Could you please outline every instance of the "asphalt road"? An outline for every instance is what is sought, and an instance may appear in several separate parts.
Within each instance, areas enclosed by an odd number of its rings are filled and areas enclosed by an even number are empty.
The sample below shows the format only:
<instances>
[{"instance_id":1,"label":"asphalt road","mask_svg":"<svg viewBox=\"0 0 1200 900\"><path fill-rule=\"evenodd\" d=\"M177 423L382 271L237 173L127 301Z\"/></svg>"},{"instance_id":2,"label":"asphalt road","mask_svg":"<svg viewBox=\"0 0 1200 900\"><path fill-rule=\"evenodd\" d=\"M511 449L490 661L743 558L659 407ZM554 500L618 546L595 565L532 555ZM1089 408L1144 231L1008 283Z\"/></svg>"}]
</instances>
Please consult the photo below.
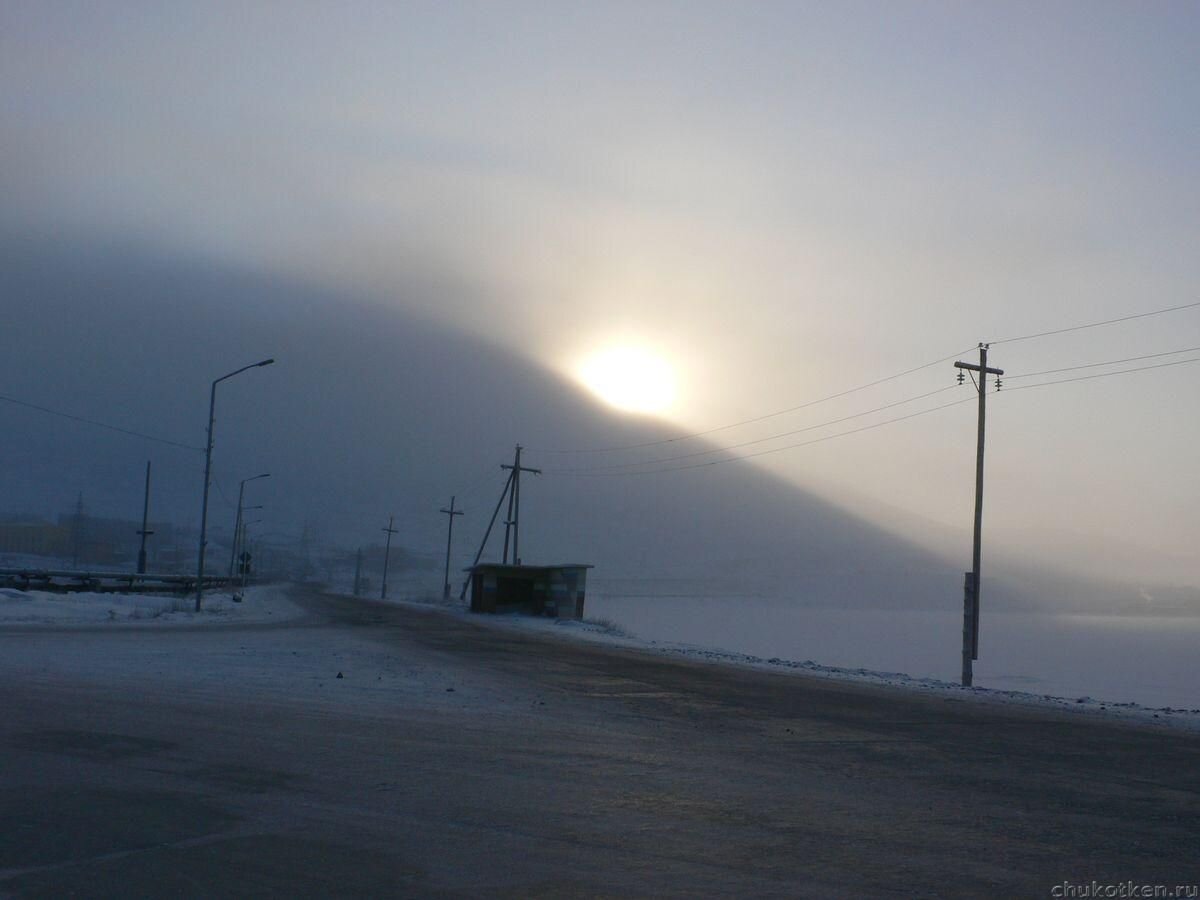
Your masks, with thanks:
<instances>
[{"instance_id":1,"label":"asphalt road","mask_svg":"<svg viewBox=\"0 0 1200 900\"><path fill-rule=\"evenodd\" d=\"M724 666L714 666L482 627L469 617L309 594L296 595L310 614L285 624L208 628L29 630L0 632L0 897L559 897L1048 896L1063 883L1195 884L1200 881L1200 736Z\"/></svg>"}]
</instances>

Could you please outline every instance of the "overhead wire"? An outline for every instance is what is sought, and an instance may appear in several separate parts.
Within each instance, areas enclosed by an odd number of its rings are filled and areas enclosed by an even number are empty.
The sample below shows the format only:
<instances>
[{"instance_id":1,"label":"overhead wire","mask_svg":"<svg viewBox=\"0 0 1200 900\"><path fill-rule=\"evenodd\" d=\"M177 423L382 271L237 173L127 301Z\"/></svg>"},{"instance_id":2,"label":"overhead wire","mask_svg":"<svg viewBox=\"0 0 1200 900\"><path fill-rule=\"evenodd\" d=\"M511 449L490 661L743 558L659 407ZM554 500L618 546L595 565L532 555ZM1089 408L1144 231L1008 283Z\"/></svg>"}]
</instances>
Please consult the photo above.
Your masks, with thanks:
<instances>
[{"instance_id":1,"label":"overhead wire","mask_svg":"<svg viewBox=\"0 0 1200 900\"><path fill-rule=\"evenodd\" d=\"M932 413L976 399L974 395L966 398L830 435L756 452L685 465L655 468L633 471L603 471L599 469L571 470L548 470L546 474L579 477L611 477L653 475L709 467L722 464L741 461L803 447L860 433ZM1195 363L1200 363L1200 356L1189 359L1162 363L1030 384L1005 389L1005 393L1021 390L1059 385ZM1142 357L1131 357L1124 361L1133 361L1192 351L1182 350L1161 354L1153 354ZM1086 366L1118 364L1122 361L1110 361ZM1061 371L1069 371L1082 367L1069 367ZM653 465L652 461L641 465ZM732 448L717 448L724 451ZM1052 374L1048 371L1039 374Z\"/></svg>"},{"instance_id":2,"label":"overhead wire","mask_svg":"<svg viewBox=\"0 0 1200 900\"><path fill-rule=\"evenodd\" d=\"M779 433L730 445L715 446L708 449L667 457L633 461L569 470L557 470L554 474L570 474L635 467L676 461L724 452L760 444L842 423L910 403L957 388L958 384L952 384L922 394L879 406L869 410Z\"/></svg>"},{"instance_id":3,"label":"overhead wire","mask_svg":"<svg viewBox=\"0 0 1200 900\"><path fill-rule=\"evenodd\" d=\"M815 444L859 433L914 418L964 403L974 401L976 397L968 397L944 404L846 431L784 446L705 462L673 467L629 472L573 471L547 471L547 474L581 477L615 477L659 474L707 467L746 460Z\"/></svg>"},{"instance_id":4,"label":"overhead wire","mask_svg":"<svg viewBox=\"0 0 1200 900\"><path fill-rule=\"evenodd\" d=\"M1034 377L1065 372L1145 360L1200 351L1200 347L1192 347L1176 350L1125 358L1045 370L1037 372L1025 373L1004 376L1009 380Z\"/></svg>"},{"instance_id":5,"label":"overhead wire","mask_svg":"<svg viewBox=\"0 0 1200 900\"><path fill-rule=\"evenodd\" d=\"M651 474L711 466L780 452L866 431L943 409L967 401L961 400L839 433L767 450L682 466L634 471L601 471L675 462L752 446L862 417L937 394L949 388L943 388L864 412L740 443L650 460L633 461L579 470L547 470L547 475L612 476ZM779 417L853 394L915 373L956 358L974 347L841 391L786 408L704 430L657 440L594 448L550 449L525 448L531 452L547 454L575 454L625 451L675 444ZM0 401L156 443L197 452L205 452L202 448L55 409L1 394ZM1122 323L1200 307L1200 301L1155 310L992 341L990 347ZM1197 351L1199 347L1007 376L1008 381L1159 358ZM1008 391L1050 386L1200 362L1200 357L1012 387ZM488 470L472 483L461 496L470 496L492 474ZM227 504L232 504L214 477L218 492Z\"/></svg>"},{"instance_id":6,"label":"overhead wire","mask_svg":"<svg viewBox=\"0 0 1200 900\"><path fill-rule=\"evenodd\" d=\"M1069 383L1115 376L1200 362L1200 357L1195 358L1151 365L1137 367L1115 371L1035 383L1004 389L1008 392Z\"/></svg>"},{"instance_id":7,"label":"overhead wire","mask_svg":"<svg viewBox=\"0 0 1200 900\"><path fill-rule=\"evenodd\" d=\"M236 505L226 494L217 475L214 471L210 477L212 483L217 489L218 494L229 509L235 509Z\"/></svg>"},{"instance_id":8,"label":"overhead wire","mask_svg":"<svg viewBox=\"0 0 1200 900\"><path fill-rule=\"evenodd\" d=\"M657 440L593 448L553 449L525 448L532 452L547 454L577 454L626 451L673 444L708 436L723 431L771 419L849 395L920 371L958 357L974 348L968 348L950 355L837 393L773 412L695 432ZM825 423L736 444L667 457L572 470L552 470L552 474L603 474L601 470L624 469L692 458L757 444L869 414L921 398L915 397L866 412ZM1199 307L1200 301L1160 309L992 341L988 345L997 345L1068 333L1142 319ZM1022 378L1131 362L1188 352L1195 348L1083 365L1010 376L1009 378ZM1060 380L1052 383L1064 383L1081 378ZM751 454L741 458L750 458L756 454ZM626 474L619 471L608 474Z\"/></svg>"},{"instance_id":9,"label":"overhead wire","mask_svg":"<svg viewBox=\"0 0 1200 900\"><path fill-rule=\"evenodd\" d=\"M483 486L487 482L496 475L497 467L495 464L491 464L473 481L463 490L463 496L471 495Z\"/></svg>"},{"instance_id":10,"label":"overhead wire","mask_svg":"<svg viewBox=\"0 0 1200 900\"><path fill-rule=\"evenodd\" d=\"M497 469L495 465L491 465L475 479L465 488L460 491L456 496L461 500L468 498L474 497L479 490L492 478L496 475Z\"/></svg>"},{"instance_id":11,"label":"overhead wire","mask_svg":"<svg viewBox=\"0 0 1200 900\"><path fill-rule=\"evenodd\" d=\"M1141 319L1193 308L1200 307L1200 301L1194 302L1146 312L1128 315L1116 318L1046 331L998 340L988 342L990 346L1029 340L1049 336L1062 334Z\"/></svg>"},{"instance_id":12,"label":"overhead wire","mask_svg":"<svg viewBox=\"0 0 1200 900\"><path fill-rule=\"evenodd\" d=\"M184 449L200 452L204 452L204 448L194 446L147 434L107 423L101 421L64 412L0 394L0 401L36 410L40 412L99 427L131 436Z\"/></svg>"},{"instance_id":13,"label":"overhead wire","mask_svg":"<svg viewBox=\"0 0 1200 900\"><path fill-rule=\"evenodd\" d=\"M559 449L523 448L531 452L549 454L600 453L639 449L685 441L777 417L831 401L915 373L958 357L974 348L967 348L944 357L827 396L784 409L703 430L669 438L630 444L591 448Z\"/></svg>"}]
</instances>

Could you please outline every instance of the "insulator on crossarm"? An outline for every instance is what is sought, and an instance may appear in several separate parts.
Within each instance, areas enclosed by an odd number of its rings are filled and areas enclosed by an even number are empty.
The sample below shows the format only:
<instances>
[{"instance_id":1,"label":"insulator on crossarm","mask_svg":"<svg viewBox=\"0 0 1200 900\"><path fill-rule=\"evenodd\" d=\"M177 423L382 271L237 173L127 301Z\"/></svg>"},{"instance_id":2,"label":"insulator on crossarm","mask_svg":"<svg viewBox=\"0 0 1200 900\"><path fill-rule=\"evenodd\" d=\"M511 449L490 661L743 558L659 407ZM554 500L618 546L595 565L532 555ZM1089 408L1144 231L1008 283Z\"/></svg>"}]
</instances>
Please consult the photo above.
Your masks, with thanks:
<instances>
[{"instance_id":1,"label":"insulator on crossarm","mask_svg":"<svg viewBox=\"0 0 1200 900\"><path fill-rule=\"evenodd\" d=\"M998 392L1002 386L1002 381L998 376L995 381L995 388Z\"/></svg>"},{"instance_id":2,"label":"insulator on crossarm","mask_svg":"<svg viewBox=\"0 0 1200 900\"><path fill-rule=\"evenodd\" d=\"M963 371L959 370L957 377L959 385L963 384L965 380L965 376Z\"/></svg>"}]
</instances>

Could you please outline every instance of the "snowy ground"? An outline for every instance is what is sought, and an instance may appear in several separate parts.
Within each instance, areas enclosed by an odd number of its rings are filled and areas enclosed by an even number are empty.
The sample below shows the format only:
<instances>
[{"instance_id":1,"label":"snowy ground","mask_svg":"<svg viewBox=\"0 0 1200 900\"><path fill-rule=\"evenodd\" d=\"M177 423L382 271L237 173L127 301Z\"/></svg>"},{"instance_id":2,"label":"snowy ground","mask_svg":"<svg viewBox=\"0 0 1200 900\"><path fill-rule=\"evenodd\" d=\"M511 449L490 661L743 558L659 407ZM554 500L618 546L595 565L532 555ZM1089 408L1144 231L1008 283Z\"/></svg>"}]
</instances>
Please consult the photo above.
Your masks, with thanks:
<instances>
[{"instance_id":1,"label":"snowy ground","mask_svg":"<svg viewBox=\"0 0 1200 900\"><path fill-rule=\"evenodd\" d=\"M457 604L447 607L435 603L450 614L462 616L490 627L535 632L564 638L651 651L660 654L725 665L739 666L896 688L989 704L1008 704L1052 709L1109 719L1161 724L1200 732L1200 708L1150 707L1130 702L1113 702L1088 696L1065 697L1014 690L1000 690L980 687L964 688L959 684L932 678L918 678L902 673L824 665L810 660L797 661L775 657L767 658L688 644L642 639L603 619L578 621L541 618L522 615L473 615Z\"/></svg>"},{"instance_id":2,"label":"snowy ground","mask_svg":"<svg viewBox=\"0 0 1200 900\"><path fill-rule=\"evenodd\" d=\"M65 593L0 589L0 627L38 625L77 625L99 623L135 623L148 626L165 625L281 621L301 615L302 611L285 598L285 590L272 584L247 588L241 603L234 602L228 592L212 592L205 595L200 613L194 612L195 600L193 595L160 595L80 592Z\"/></svg>"},{"instance_id":3,"label":"snowy ground","mask_svg":"<svg viewBox=\"0 0 1200 900\"><path fill-rule=\"evenodd\" d=\"M599 624L564 624L437 612L431 606L355 602L299 586L293 595L307 615L282 623L146 628L140 622L0 629L0 835L0 896L496 896L519 897L602 896L1037 896L1066 877L1182 883L1195 868L1196 734L1160 728L1114 727L1089 717L963 702L914 691L774 675L719 658L714 664L576 643L563 636L645 647ZM964 833L980 852L963 855Z\"/></svg>"},{"instance_id":4,"label":"snowy ground","mask_svg":"<svg viewBox=\"0 0 1200 900\"><path fill-rule=\"evenodd\" d=\"M422 606L437 606L447 612L493 628L532 631L561 638L608 644L700 661L884 686L985 703L1043 707L1117 720L1142 721L1200 731L1200 708L1154 707L1087 696L1066 697L1045 693L977 687L968 690L953 682L901 673L825 665L814 661L759 656L692 644L639 638L607 620L556 620L519 616L472 616L457 604L394 602ZM86 625L108 623L137 627L152 627L288 621L304 613L286 598L286 587L266 585L248 588L241 603L234 603L227 592L207 593L201 613L194 613L194 599L186 595L133 595L110 593L57 593L0 589L0 630L9 627Z\"/></svg>"}]
</instances>

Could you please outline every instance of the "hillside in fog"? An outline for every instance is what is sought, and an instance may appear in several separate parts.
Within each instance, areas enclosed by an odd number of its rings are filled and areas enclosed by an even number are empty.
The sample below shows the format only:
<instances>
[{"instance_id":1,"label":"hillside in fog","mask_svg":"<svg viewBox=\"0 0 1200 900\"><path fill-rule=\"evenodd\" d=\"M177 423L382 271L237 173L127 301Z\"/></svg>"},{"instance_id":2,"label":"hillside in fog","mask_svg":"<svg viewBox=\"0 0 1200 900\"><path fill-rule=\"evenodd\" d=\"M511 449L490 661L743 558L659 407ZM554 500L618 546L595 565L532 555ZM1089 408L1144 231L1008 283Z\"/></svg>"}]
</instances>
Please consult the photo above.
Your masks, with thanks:
<instances>
[{"instance_id":1,"label":"hillside in fog","mask_svg":"<svg viewBox=\"0 0 1200 900\"><path fill-rule=\"evenodd\" d=\"M680 434L650 419L615 414L561 378L511 353L413 315L398 304L373 304L257 274L137 248L96 247L12 239L3 246L4 307L16 339L0 361L7 396L202 448L210 380L247 363L272 355L278 363L221 384L218 397L212 514L218 524L228 517L239 480L267 470L273 477L253 487L265 531L280 540L307 530L317 545L348 548L378 542L387 517L395 513L400 546L441 559L445 518L438 511L454 494L469 514L458 522L454 564L468 565L500 492L515 443L526 445L524 463L546 470L522 482L522 557L526 562L579 561L594 563L599 582L624 593L753 596L824 605L955 608L963 566L923 546L919 531L905 539L742 461L657 475L614 477L605 465L705 449L695 439L616 454L550 452L669 441ZM154 516L187 525L198 519L202 453L1 403L0 513L52 514L68 509L82 492L92 515L134 518L140 507L144 461L155 461ZM1000 604L1086 606L1107 592L1068 578L997 563L988 599ZM498 559L500 542L493 537L486 559Z\"/></svg>"}]
</instances>

